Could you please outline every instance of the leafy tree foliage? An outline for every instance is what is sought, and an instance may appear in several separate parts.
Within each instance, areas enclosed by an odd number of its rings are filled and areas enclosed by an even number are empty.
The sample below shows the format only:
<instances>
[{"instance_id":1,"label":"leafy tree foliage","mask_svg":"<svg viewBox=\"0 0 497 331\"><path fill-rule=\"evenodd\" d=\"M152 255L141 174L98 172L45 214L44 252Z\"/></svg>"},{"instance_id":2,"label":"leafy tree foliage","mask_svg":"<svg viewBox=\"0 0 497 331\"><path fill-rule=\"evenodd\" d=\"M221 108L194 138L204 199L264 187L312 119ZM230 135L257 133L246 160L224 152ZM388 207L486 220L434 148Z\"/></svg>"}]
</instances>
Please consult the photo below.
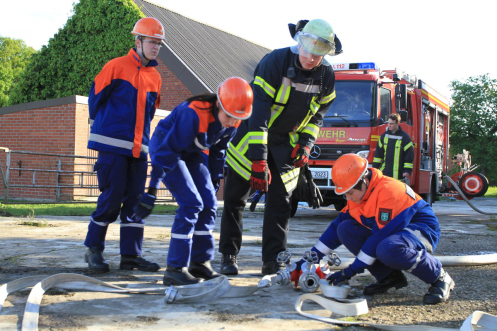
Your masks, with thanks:
<instances>
[{"instance_id":1,"label":"leafy tree foliage","mask_svg":"<svg viewBox=\"0 0 497 331\"><path fill-rule=\"evenodd\" d=\"M106 63L113 58L126 55L130 48L134 46L134 38L131 32L137 20L145 16L132 0L80 0L73 8L73 16L68 20L63 28L49 40L48 46L43 46L40 52L34 55L30 64L23 73L19 83L14 87L9 104L15 104L63 97L73 95L88 95L92 81Z\"/></svg>"},{"instance_id":2,"label":"leafy tree foliage","mask_svg":"<svg viewBox=\"0 0 497 331\"><path fill-rule=\"evenodd\" d=\"M481 167L476 170L487 176L492 186L497 184L497 80L491 78L488 74L469 78L465 82L455 81L451 82L453 104L451 107L451 153L461 153L463 148L471 152L472 164L479 164Z\"/></svg>"},{"instance_id":3,"label":"leafy tree foliage","mask_svg":"<svg viewBox=\"0 0 497 331\"><path fill-rule=\"evenodd\" d=\"M13 87L19 80L21 74L28 64L31 57L35 52L33 48L28 46L21 40L0 36L0 108L9 105L9 96Z\"/></svg>"}]
</instances>

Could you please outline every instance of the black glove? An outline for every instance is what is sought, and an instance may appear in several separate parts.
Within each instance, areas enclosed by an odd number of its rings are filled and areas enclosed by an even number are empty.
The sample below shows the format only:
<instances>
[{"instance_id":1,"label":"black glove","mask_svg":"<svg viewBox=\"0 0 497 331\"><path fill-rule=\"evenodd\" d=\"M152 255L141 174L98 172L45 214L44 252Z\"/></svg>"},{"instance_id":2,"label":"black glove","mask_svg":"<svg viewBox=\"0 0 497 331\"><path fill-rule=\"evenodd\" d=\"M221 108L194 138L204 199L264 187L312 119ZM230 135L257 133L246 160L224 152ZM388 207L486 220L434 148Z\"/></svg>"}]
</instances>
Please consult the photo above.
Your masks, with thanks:
<instances>
[{"instance_id":1,"label":"black glove","mask_svg":"<svg viewBox=\"0 0 497 331\"><path fill-rule=\"evenodd\" d=\"M220 180L222 179L216 179L212 178L212 182L215 192L217 193L220 187Z\"/></svg>"},{"instance_id":2,"label":"black glove","mask_svg":"<svg viewBox=\"0 0 497 331\"><path fill-rule=\"evenodd\" d=\"M258 190L256 190L252 198L252 199L250 207L250 211L253 212L254 212L255 209L257 204L260 200L263 194L265 194Z\"/></svg>"},{"instance_id":3,"label":"black glove","mask_svg":"<svg viewBox=\"0 0 497 331\"><path fill-rule=\"evenodd\" d=\"M314 209L319 208L323 203L323 199L319 189L313 180L311 171L310 170L308 164L306 164L304 168L305 177L306 177L309 189L308 204Z\"/></svg>"},{"instance_id":4,"label":"black glove","mask_svg":"<svg viewBox=\"0 0 497 331\"><path fill-rule=\"evenodd\" d=\"M147 193L145 193L140 199L140 200L139 204L134 207L134 209L135 215L142 219L144 219L151 214L152 211L156 200L156 197Z\"/></svg>"}]
</instances>

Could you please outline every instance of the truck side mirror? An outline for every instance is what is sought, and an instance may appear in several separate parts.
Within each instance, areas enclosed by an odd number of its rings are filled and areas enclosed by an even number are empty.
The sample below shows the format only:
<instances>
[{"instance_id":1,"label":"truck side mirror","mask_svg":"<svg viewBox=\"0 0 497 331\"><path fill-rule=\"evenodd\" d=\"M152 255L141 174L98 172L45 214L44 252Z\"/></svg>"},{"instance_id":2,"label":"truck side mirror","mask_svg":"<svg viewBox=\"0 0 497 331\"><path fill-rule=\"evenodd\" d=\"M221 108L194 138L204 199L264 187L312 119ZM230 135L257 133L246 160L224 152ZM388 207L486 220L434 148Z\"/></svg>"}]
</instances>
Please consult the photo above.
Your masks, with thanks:
<instances>
[{"instance_id":1,"label":"truck side mirror","mask_svg":"<svg viewBox=\"0 0 497 331\"><path fill-rule=\"evenodd\" d=\"M397 84L395 88L396 99L398 100L397 104L399 108L398 110L403 109L407 109L407 88L406 84Z\"/></svg>"},{"instance_id":2,"label":"truck side mirror","mask_svg":"<svg viewBox=\"0 0 497 331\"><path fill-rule=\"evenodd\" d=\"M380 125L380 126L384 124L385 123L383 118L379 118L378 121L378 125Z\"/></svg>"},{"instance_id":3,"label":"truck side mirror","mask_svg":"<svg viewBox=\"0 0 497 331\"><path fill-rule=\"evenodd\" d=\"M405 110L401 110L397 112L399 113L397 114L399 114L401 118L401 122L403 122L407 121L408 117L408 112Z\"/></svg>"}]
</instances>

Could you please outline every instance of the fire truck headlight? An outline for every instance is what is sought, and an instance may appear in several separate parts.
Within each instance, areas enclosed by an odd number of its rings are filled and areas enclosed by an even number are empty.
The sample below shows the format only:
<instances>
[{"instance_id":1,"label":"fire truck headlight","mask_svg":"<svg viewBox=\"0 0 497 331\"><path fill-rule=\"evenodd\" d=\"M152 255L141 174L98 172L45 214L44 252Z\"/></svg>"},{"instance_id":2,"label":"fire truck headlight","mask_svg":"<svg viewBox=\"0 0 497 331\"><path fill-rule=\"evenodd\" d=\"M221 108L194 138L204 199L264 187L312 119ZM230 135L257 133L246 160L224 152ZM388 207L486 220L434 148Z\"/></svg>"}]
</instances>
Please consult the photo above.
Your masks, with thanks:
<instances>
[{"instance_id":1,"label":"fire truck headlight","mask_svg":"<svg viewBox=\"0 0 497 331\"><path fill-rule=\"evenodd\" d=\"M367 159L367 158L369 155L369 150L365 151L361 151L357 152L357 155L361 156L362 158Z\"/></svg>"}]
</instances>

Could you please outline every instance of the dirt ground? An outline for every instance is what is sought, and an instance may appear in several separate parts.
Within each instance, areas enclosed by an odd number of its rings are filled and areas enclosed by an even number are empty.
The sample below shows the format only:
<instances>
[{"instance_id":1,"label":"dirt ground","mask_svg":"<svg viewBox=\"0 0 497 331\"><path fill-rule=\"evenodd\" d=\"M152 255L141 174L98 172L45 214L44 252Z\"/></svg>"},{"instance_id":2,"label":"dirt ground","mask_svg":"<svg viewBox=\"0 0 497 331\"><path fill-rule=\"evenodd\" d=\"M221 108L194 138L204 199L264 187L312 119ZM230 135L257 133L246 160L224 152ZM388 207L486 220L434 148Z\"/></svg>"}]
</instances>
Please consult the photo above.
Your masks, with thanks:
<instances>
[{"instance_id":1,"label":"dirt ground","mask_svg":"<svg viewBox=\"0 0 497 331\"><path fill-rule=\"evenodd\" d=\"M308 319L295 313L294 303L303 292L292 287L273 286L259 291L250 297L225 299L199 304L164 304L164 295L138 294L116 294L72 291L56 289L47 291L42 301L39 326L41 330L124 330L141 329L222 330L328 330L332 329L365 330L361 326L342 327ZM109 226L105 256L111 267L111 273L95 274L89 272L83 258L85 250L83 243L90 217L58 217L38 216L30 220L11 217L0 217L0 285L22 277L37 275L53 275L59 273L75 273L87 275L123 287L146 285L161 287L173 216L154 216L148 217L145 232L144 255L147 259L158 262L162 268L156 273L119 270L119 224ZM408 273L409 286L399 290L390 290L387 294L368 297L369 314L344 318L345 320L402 325L426 325L451 328L458 328L475 309L497 315L497 264L473 267L445 267L457 284L448 302L436 306L422 305L422 298L429 287ZM442 237L435 255L471 255L497 253L497 236L495 218L475 212L464 202L446 202L434 203L434 209L441 222ZM244 242L239 258L240 275L229 279L233 285L257 285L261 277L261 252L262 212L246 212ZM289 249L294 255L294 260L313 245L337 214L332 208L313 210L301 208L290 222ZM29 289L9 295L0 313L0 330L15 330L20 328ZM359 276L354 279L352 295L361 297L363 286L373 282L372 276ZM497 213L497 200L480 198L471 200L482 210ZM316 304L305 303L304 310L323 316L330 316ZM349 252L342 248L337 251L341 257L352 257ZM217 252L213 267L219 269L220 257ZM219 240L219 223L215 230L215 238Z\"/></svg>"}]
</instances>

